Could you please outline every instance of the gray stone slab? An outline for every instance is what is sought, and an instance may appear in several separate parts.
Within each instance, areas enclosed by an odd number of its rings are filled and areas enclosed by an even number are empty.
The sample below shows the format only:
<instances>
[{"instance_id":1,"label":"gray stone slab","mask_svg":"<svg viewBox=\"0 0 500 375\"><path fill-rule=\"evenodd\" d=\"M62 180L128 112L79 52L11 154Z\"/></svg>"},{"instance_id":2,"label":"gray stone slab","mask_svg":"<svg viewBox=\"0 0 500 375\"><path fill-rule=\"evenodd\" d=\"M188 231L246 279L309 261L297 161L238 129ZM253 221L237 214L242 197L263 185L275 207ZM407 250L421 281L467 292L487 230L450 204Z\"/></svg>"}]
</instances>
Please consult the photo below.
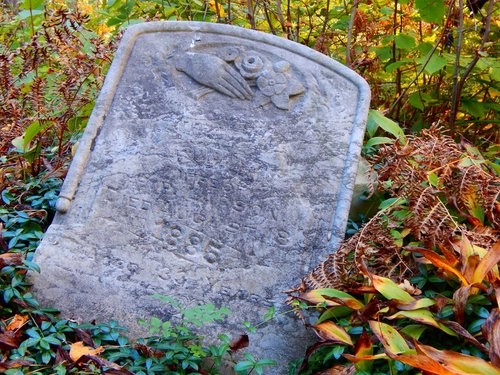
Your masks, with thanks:
<instances>
[{"instance_id":1,"label":"gray stone slab","mask_svg":"<svg viewBox=\"0 0 500 375\"><path fill-rule=\"evenodd\" d=\"M35 256L42 273L32 275L36 296L45 304L56 306L67 317L84 320L119 319L140 335L137 319L153 316L168 318L172 311L149 296L154 293L171 295L186 305L209 303L229 307L233 312L226 323L209 329L213 332L239 333L245 320L257 324L270 306L285 310L283 291L297 284L299 279L335 248L343 238L369 103L369 89L365 81L348 68L306 47L271 35L230 26L204 23L170 22L135 25L126 31L75 156L57 204L58 212ZM262 326L251 338L250 352L282 362L304 355L307 340L303 325L294 317L282 316ZM285 373L282 367L272 373Z\"/></svg>"}]
</instances>

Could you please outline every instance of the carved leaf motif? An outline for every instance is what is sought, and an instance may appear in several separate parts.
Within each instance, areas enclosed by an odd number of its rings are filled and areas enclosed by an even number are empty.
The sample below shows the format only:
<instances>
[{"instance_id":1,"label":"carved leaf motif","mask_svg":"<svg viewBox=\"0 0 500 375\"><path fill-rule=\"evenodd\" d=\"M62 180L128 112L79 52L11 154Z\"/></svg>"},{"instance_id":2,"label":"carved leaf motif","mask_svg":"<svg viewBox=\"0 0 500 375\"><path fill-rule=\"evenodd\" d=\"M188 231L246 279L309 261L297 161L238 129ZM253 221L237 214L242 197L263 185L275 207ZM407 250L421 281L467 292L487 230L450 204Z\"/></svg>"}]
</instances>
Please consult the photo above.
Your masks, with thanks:
<instances>
[{"instance_id":1,"label":"carved leaf motif","mask_svg":"<svg viewBox=\"0 0 500 375\"><path fill-rule=\"evenodd\" d=\"M289 97L287 92L282 92L281 94L273 95L271 98L271 100L276 107L280 109L289 110Z\"/></svg>"},{"instance_id":2,"label":"carved leaf motif","mask_svg":"<svg viewBox=\"0 0 500 375\"><path fill-rule=\"evenodd\" d=\"M288 87L288 95L291 96L298 95L304 92L305 90L304 86L297 80L292 78L289 80Z\"/></svg>"}]
</instances>

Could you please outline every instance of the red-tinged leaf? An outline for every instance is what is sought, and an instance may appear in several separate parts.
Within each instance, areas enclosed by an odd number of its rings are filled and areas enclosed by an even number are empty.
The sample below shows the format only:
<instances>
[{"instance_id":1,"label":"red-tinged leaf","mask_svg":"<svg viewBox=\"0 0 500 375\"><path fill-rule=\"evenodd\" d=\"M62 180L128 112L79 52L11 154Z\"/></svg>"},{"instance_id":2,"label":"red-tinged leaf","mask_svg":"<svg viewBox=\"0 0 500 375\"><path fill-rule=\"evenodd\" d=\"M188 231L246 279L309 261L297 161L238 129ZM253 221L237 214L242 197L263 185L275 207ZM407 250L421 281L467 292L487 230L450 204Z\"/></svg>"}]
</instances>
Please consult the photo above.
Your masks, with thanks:
<instances>
[{"instance_id":1,"label":"red-tinged leaf","mask_svg":"<svg viewBox=\"0 0 500 375\"><path fill-rule=\"evenodd\" d=\"M351 288L348 290L352 293L357 294L376 294L377 292L377 290L372 286L361 286L357 288Z\"/></svg>"},{"instance_id":2,"label":"red-tinged leaf","mask_svg":"<svg viewBox=\"0 0 500 375\"><path fill-rule=\"evenodd\" d=\"M355 369L353 364L346 365L348 366L339 365L333 366L332 368L317 374L320 375L354 375L355 373Z\"/></svg>"},{"instance_id":3,"label":"red-tinged leaf","mask_svg":"<svg viewBox=\"0 0 500 375\"><path fill-rule=\"evenodd\" d=\"M315 304L319 304L324 303L330 307L343 305L351 308L355 310L358 310L364 307L364 304L349 294L339 290L327 288L322 289L318 289L307 292L300 295L299 298L308 302Z\"/></svg>"},{"instance_id":4,"label":"red-tinged leaf","mask_svg":"<svg viewBox=\"0 0 500 375\"><path fill-rule=\"evenodd\" d=\"M354 354L356 358L359 358L368 356L372 356L373 352L373 346L371 342L371 337L363 330L361 335L356 342L354 349ZM365 360L361 360L356 363L355 367L357 371L370 372L372 367L372 361Z\"/></svg>"},{"instance_id":5,"label":"red-tinged leaf","mask_svg":"<svg viewBox=\"0 0 500 375\"><path fill-rule=\"evenodd\" d=\"M22 265L23 263L23 254L21 253L7 252L9 253L0 254L0 269L7 266L12 265Z\"/></svg>"},{"instance_id":6,"label":"red-tinged leaf","mask_svg":"<svg viewBox=\"0 0 500 375\"><path fill-rule=\"evenodd\" d=\"M6 328L6 330L11 331L16 331L23 327L25 325L29 318L29 316L16 314L9 323Z\"/></svg>"},{"instance_id":7,"label":"red-tinged leaf","mask_svg":"<svg viewBox=\"0 0 500 375\"><path fill-rule=\"evenodd\" d=\"M491 361L494 366L500 367L500 313L498 308L493 308L489 316L486 320L481 329L484 337L486 338L489 344L489 356Z\"/></svg>"},{"instance_id":8,"label":"red-tinged leaf","mask_svg":"<svg viewBox=\"0 0 500 375\"><path fill-rule=\"evenodd\" d=\"M439 363L453 374L462 375L500 375L500 368L495 366L481 358L446 350L438 350L433 347L416 343L415 342L415 347L418 353L423 354Z\"/></svg>"},{"instance_id":9,"label":"red-tinged leaf","mask_svg":"<svg viewBox=\"0 0 500 375\"><path fill-rule=\"evenodd\" d=\"M488 351L486 347L481 343L473 336L463 327L458 323L454 321L443 321L440 323L451 329L459 335L461 336L469 342L474 345L481 350L486 353L488 353Z\"/></svg>"},{"instance_id":10,"label":"red-tinged leaf","mask_svg":"<svg viewBox=\"0 0 500 375\"><path fill-rule=\"evenodd\" d=\"M454 268L447 260L443 258L433 251L421 248L414 248L408 247L404 249L414 252L419 253L432 263L436 267L441 268L445 271L453 274L458 277L462 284L463 285L468 285L469 283L467 279L463 276L461 272Z\"/></svg>"},{"instance_id":11,"label":"red-tinged leaf","mask_svg":"<svg viewBox=\"0 0 500 375\"><path fill-rule=\"evenodd\" d=\"M156 359L162 358L165 354L163 351L151 348L143 344L137 343L139 344L134 345L134 348L139 351L141 355L153 358L158 358Z\"/></svg>"},{"instance_id":12,"label":"red-tinged leaf","mask_svg":"<svg viewBox=\"0 0 500 375\"><path fill-rule=\"evenodd\" d=\"M473 283L473 275L478 266L480 262L480 258L479 255L475 254L468 257L466 264L464 264L462 268L462 272L463 276L467 279L469 283Z\"/></svg>"},{"instance_id":13,"label":"red-tinged leaf","mask_svg":"<svg viewBox=\"0 0 500 375\"><path fill-rule=\"evenodd\" d=\"M330 321L327 321L320 324L311 326L316 330L319 337L326 341L336 342L351 345L353 345L352 339L346 331L340 326Z\"/></svg>"},{"instance_id":14,"label":"red-tinged leaf","mask_svg":"<svg viewBox=\"0 0 500 375\"><path fill-rule=\"evenodd\" d=\"M371 361L379 359L390 359L390 357L385 353L381 353L374 355L355 356L355 355L344 353L346 354L342 354L343 357L356 364L357 364L364 361Z\"/></svg>"},{"instance_id":15,"label":"red-tinged leaf","mask_svg":"<svg viewBox=\"0 0 500 375\"><path fill-rule=\"evenodd\" d=\"M455 291L453 295L453 299L454 305L453 307L456 321L461 324L465 323L464 322L465 312L465 307L473 285L466 285L468 286L463 286Z\"/></svg>"},{"instance_id":16,"label":"red-tinged leaf","mask_svg":"<svg viewBox=\"0 0 500 375\"><path fill-rule=\"evenodd\" d=\"M389 356L409 352L410 348L401 334L394 328L386 323L370 320L369 324L372 331L377 337L384 347L385 351Z\"/></svg>"},{"instance_id":17,"label":"red-tinged leaf","mask_svg":"<svg viewBox=\"0 0 500 375\"><path fill-rule=\"evenodd\" d=\"M447 247L441 244L438 244L438 246L441 252L445 257L449 264L454 267L459 263L459 259L455 256L454 252Z\"/></svg>"},{"instance_id":18,"label":"red-tinged leaf","mask_svg":"<svg viewBox=\"0 0 500 375\"><path fill-rule=\"evenodd\" d=\"M74 330L79 339L86 345L91 347L95 347L96 346L91 334L90 333L89 331L77 328Z\"/></svg>"},{"instance_id":19,"label":"red-tinged leaf","mask_svg":"<svg viewBox=\"0 0 500 375\"><path fill-rule=\"evenodd\" d=\"M231 339L230 346L230 350L234 352L247 347L249 346L249 336L245 334L238 336L232 340Z\"/></svg>"},{"instance_id":20,"label":"red-tinged leaf","mask_svg":"<svg viewBox=\"0 0 500 375\"><path fill-rule=\"evenodd\" d=\"M394 282L390 279L376 275L372 274L370 278L375 289L380 293L386 298L390 300L395 300L407 303L415 302L415 298L401 288Z\"/></svg>"},{"instance_id":21,"label":"red-tinged leaf","mask_svg":"<svg viewBox=\"0 0 500 375\"><path fill-rule=\"evenodd\" d=\"M66 365L72 367L77 366L74 362L70 357L68 352L61 347L58 347L56 351L56 355L55 362L57 364L64 363L69 364L71 365Z\"/></svg>"},{"instance_id":22,"label":"red-tinged leaf","mask_svg":"<svg viewBox=\"0 0 500 375\"><path fill-rule=\"evenodd\" d=\"M500 261L500 241L497 241L481 260L477 267L476 267L472 277L472 282L482 283L487 275L493 267L497 266Z\"/></svg>"},{"instance_id":23,"label":"red-tinged leaf","mask_svg":"<svg viewBox=\"0 0 500 375\"><path fill-rule=\"evenodd\" d=\"M21 336L20 331L6 331L1 333L0 334L0 349L5 350L9 350L13 349L18 348L21 341L22 340Z\"/></svg>"}]
</instances>

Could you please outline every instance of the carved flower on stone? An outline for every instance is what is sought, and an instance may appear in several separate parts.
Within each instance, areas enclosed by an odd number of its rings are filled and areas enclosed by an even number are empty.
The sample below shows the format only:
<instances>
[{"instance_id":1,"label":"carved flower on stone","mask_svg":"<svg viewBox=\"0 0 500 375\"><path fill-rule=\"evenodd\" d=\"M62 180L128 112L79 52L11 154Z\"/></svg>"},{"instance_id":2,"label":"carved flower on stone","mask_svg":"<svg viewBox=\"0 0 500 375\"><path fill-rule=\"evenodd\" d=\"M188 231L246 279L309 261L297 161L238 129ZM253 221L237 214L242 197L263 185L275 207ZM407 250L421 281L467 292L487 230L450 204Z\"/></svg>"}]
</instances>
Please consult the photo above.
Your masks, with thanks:
<instances>
[{"instance_id":1,"label":"carved flower on stone","mask_svg":"<svg viewBox=\"0 0 500 375\"><path fill-rule=\"evenodd\" d=\"M225 61L229 63L235 61L238 57L240 53L240 51L238 48L234 47L230 47L223 49L220 53L220 57Z\"/></svg>"},{"instance_id":2,"label":"carved flower on stone","mask_svg":"<svg viewBox=\"0 0 500 375\"><path fill-rule=\"evenodd\" d=\"M293 78L288 78L285 74L290 68L290 64L284 60L273 64L273 70L264 72L257 78L257 85L260 90L265 96L269 97L271 102L278 108L288 110L289 108L289 97L300 94L304 91L304 87L300 82Z\"/></svg>"},{"instance_id":3,"label":"carved flower on stone","mask_svg":"<svg viewBox=\"0 0 500 375\"><path fill-rule=\"evenodd\" d=\"M258 77L262 73L262 69L264 66L264 62L262 58L256 53L252 52L247 52L242 54L235 59L235 64L239 71L242 76L247 79L252 79Z\"/></svg>"}]
</instances>

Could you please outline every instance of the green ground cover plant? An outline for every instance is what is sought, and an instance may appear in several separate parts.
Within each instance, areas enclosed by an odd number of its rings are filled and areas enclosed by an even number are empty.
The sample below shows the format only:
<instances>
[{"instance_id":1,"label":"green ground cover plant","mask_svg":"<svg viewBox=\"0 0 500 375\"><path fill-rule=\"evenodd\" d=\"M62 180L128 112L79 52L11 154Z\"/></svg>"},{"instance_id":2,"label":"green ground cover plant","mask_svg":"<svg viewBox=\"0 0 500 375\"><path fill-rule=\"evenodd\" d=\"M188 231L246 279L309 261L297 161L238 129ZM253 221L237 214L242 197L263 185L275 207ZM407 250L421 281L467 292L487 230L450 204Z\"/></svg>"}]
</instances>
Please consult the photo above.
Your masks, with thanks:
<instances>
[{"instance_id":1,"label":"green ground cover plant","mask_svg":"<svg viewBox=\"0 0 500 375\"><path fill-rule=\"evenodd\" d=\"M192 323L201 323L199 308L215 320L226 313L209 305L202 307L176 306L182 318L176 322L163 322L153 317L148 323L152 336L131 343L119 322L84 324L58 319L55 311L39 304L30 292L25 273L39 271L31 257L54 213L54 203L74 150L90 114L123 28L133 23L156 20L190 20L225 23L261 30L302 43L342 62L367 79L373 94L363 151L378 174L379 211L363 225L354 222L344 245L305 279L290 301L299 314L318 333L319 342L306 353L304 362L291 367L290 374L386 374L393 373L466 374L496 374L500 373L499 273L499 164L498 100L500 64L498 60L498 5L492 0L368 0L364 1L174 0L94 0L57 1L25 0L0 3L0 220L0 371L9 374L160 374L219 373L222 357L230 357L232 342L223 335L217 345L205 345ZM263 374L271 364L268 360L245 356L234 366L239 374Z\"/></svg>"}]
</instances>

